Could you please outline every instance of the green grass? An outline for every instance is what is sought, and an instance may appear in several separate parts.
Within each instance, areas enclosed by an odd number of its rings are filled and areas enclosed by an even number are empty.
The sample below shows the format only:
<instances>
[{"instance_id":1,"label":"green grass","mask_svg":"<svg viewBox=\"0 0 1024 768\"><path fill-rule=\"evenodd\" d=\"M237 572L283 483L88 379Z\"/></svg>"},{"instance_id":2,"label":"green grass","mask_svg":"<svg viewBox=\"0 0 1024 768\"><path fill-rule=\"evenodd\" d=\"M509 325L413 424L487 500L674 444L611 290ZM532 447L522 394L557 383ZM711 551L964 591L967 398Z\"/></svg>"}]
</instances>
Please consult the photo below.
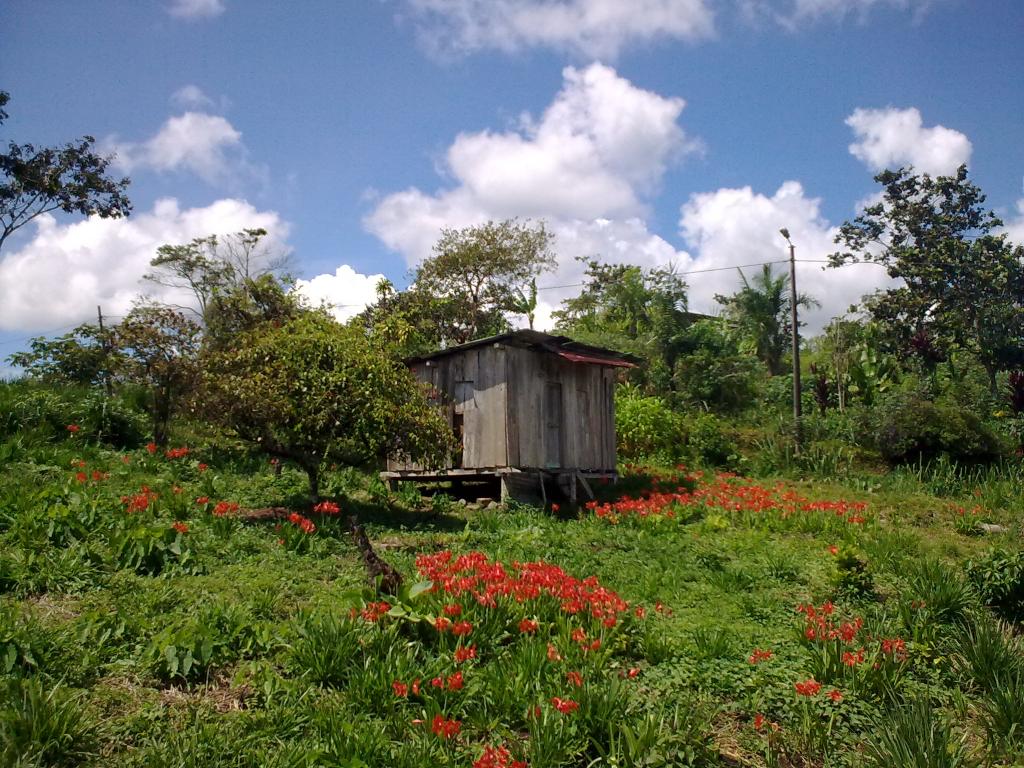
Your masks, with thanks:
<instances>
[{"instance_id":1,"label":"green grass","mask_svg":"<svg viewBox=\"0 0 1024 768\"><path fill-rule=\"evenodd\" d=\"M1018 498L1004 488L1012 474L940 479L932 475L787 481L781 489L812 501L864 501L866 521L850 525L831 511L739 511L704 505L678 507L676 517L623 518L615 525L585 509L551 512L518 504L495 511L474 510L406 490L388 498L370 476L346 469L328 473L323 485L347 512L357 512L382 554L414 584L418 554L479 552L506 565L543 560L580 579L592 576L630 603L629 618L609 631L600 649L583 652L569 633L594 619L560 612L557 605L509 602L494 609L466 603L480 657L467 663L463 689L430 689L430 680L453 675L454 639L417 618L440 615L443 595L406 596L403 616L369 624L361 618L365 578L341 520L313 515L305 499L304 476L289 466L278 477L264 461L230 445L201 447L174 461L138 448L116 451L55 434L0 443L0 669L0 751L4 765L171 766L470 766L488 745L504 745L535 768L555 766L719 765L723 766L1008 765L1020 754L1020 706L1019 625L995 622L965 567L994 548L1019 546ZM221 499L248 509L282 506L311 517L318 529L310 536L276 530L287 520L215 518L209 511ZM854 642L811 640L796 606L830 602L835 627L860 619ZM1007 533L966 536L956 508L977 503ZM120 498L139 494L143 484L160 495L145 508L129 514ZM460 734L446 740L430 732L434 715L460 720ZM851 588L830 548L856 558L857 589ZM391 684L418 681L428 694L399 697ZM823 689L807 698L793 687L814 675ZM523 635L515 628L523 618L539 620L541 636ZM860 648L872 662L847 666L841 654ZM646 482L636 477L604 495L640 491ZM900 762L926 747L942 754L926 762ZM550 703L554 696L580 705L565 715ZM693 487L665 472L661 489ZM578 668L587 680L578 690L565 676ZM560 649L561 663L547 657L548 641ZM771 651L770 657L751 664L753 650ZM772 490L776 479L748 483ZM588 623L588 641L603 630Z\"/></svg>"}]
</instances>

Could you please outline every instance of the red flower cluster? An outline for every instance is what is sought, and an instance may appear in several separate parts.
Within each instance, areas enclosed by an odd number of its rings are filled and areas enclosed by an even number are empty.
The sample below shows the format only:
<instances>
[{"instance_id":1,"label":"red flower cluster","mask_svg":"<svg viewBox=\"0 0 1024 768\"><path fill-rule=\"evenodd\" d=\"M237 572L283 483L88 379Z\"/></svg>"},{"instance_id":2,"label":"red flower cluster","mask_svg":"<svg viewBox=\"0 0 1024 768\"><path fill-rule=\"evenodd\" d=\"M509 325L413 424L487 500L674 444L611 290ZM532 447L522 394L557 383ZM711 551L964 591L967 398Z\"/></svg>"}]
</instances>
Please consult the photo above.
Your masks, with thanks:
<instances>
[{"instance_id":1,"label":"red flower cluster","mask_svg":"<svg viewBox=\"0 0 1024 768\"><path fill-rule=\"evenodd\" d=\"M520 632L524 634L533 634L539 629L539 622L524 617L519 623L518 627Z\"/></svg>"},{"instance_id":2,"label":"red flower cluster","mask_svg":"<svg viewBox=\"0 0 1024 768\"><path fill-rule=\"evenodd\" d=\"M629 609L629 605L613 591L600 585L596 577L579 580L567 574L557 566L542 562L512 563L510 574L500 562L491 562L484 553L473 552L455 557L449 550L430 555L422 554L417 557L416 564L420 576L434 582L434 590L440 589L453 596L470 595L482 606L493 607L500 598L510 598L520 603L541 598L546 595L559 601L564 613L574 614L586 611L598 619L615 618Z\"/></svg>"},{"instance_id":3,"label":"red flower cluster","mask_svg":"<svg viewBox=\"0 0 1024 768\"><path fill-rule=\"evenodd\" d=\"M155 442L151 442L146 445L146 449L149 454L154 455L158 448Z\"/></svg>"},{"instance_id":4,"label":"red flower cluster","mask_svg":"<svg viewBox=\"0 0 1024 768\"><path fill-rule=\"evenodd\" d=\"M220 501L215 506L215 507L212 511L213 516L222 517L237 512L239 509L239 504L234 502Z\"/></svg>"},{"instance_id":5,"label":"red flower cluster","mask_svg":"<svg viewBox=\"0 0 1024 768\"><path fill-rule=\"evenodd\" d=\"M773 652L769 649L763 650L759 648L755 648L748 660L750 664L755 665L761 662L766 661L772 658Z\"/></svg>"},{"instance_id":6,"label":"red flower cluster","mask_svg":"<svg viewBox=\"0 0 1024 768\"><path fill-rule=\"evenodd\" d=\"M80 426L76 424L68 424L66 427L67 431L73 434L80 432Z\"/></svg>"},{"instance_id":7,"label":"red flower cluster","mask_svg":"<svg viewBox=\"0 0 1024 768\"><path fill-rule=\"evenodd\" d=\"M576 687L583 687L583 680L582 676L579 672L575 671L570 671L566 673L567 681L572 685Z\"/></svg>"},{"instance_id":8,"label":"red flower cluster","mask_svg":"<svg viewBox=\"0 0 1024 768\"><path fill-rule=\"evenodd\" d=\"M172 529L180 534L184 534L188 532L189 528L187 524L181 521L177 521L172 525Z\"/></svg>"},{"instance_id":9,"label":"red flower cluster","mask_svg":"<svg viewBox=\"0 0 1024 768\"><path fill-rule=\"evenodd\" d=\"M331 501L326 500L317 504L313 507L313 511L321 514L332 515L336 515L340 513L340 509L339 505Z\"/></svg>"},{"instance_id":10,"label":"red flower cluster","mask_svg":"<svg viewBox=\"0 0 1024 768\"><path fill-rule=\"evenodd\" d=\"M558 697L554 697L551 699L551 703L561 714L569 714L579 709L579 703L569 699L562 699Z\"/></svg>"},{"instance_id":11,"label":"red flower cluster","mask_svg":"<svg viewBox=\"0 0 1024 768\"><path fill-rule=\"evenodd\" d=\"M826 602L818 608L811 604L797 606L797 611L804 614L806 618L806 624L803 635L810 641L829 641L838 639L847 644L853 643L863 626L863 620L858 617L851 622L836 623L830 618L834 611L834 605L830 602Z\"/></svg>"},{"instance_id":12,"label":"red flower cluster","mask_svg":"<svg viewBox=\"0 0 1024 768\"><path fill-rule=\"evenodd\" d=\"M797 693L802 696L813 697L820 691L822 685L812 678L805 681L795 683L794 686Z\"/></svg>"},{"instance_id":13,"label":"red flower cluster","mask_svg":"<svg viewBox=\"0 0 1024 768\"><path fill-rule=\"evenodd\" d=\"M461 690L465 684L462 671L458 671L448 677L447 680L441 676L436 677L431 680L431 686L438 689Z\"/></svg>"},{"instance_id":14,"label":"red flower cluster","mask_svg":"<svg viewBox=\"0 0 1024 768\"><path fill-rule=\"evenodd\" d=\"M812 501L801 496L780 483L768 488L750 482L729 473L718 473L713 483L691 490L682 484L673 491L662 489L637 498L627 497L607 503L588 502L585 506L597 516L615 525L629 515L640 518L661 517L670 519L676 517L680 510L697 506L727 512L778 513L783 519L797 512L831 512L851 524L860 524L866 521L863 514L866 509L865 502L835 501ZM685 482L692 483L697 477L688 475Z\"/></svg>"},{"instance_id":15,"label":"red flower cluster","mask_svg":"<svg viewBox=\"0 0 1024 768\"><path fill-rule=\"evenodd\" d=\"M165 453L165 457L170 460L182 458L188 455L191 450L187 447L176 448L168 449Z\"/></svg>"},{"instance_id":16,"label":"red flower cluster","mask_svg":"<svg viewBox=\"0 0 1024 768\"><path fill-rule=\"evenodd\" d=\"M291 524L295 526L307 534L313 534L316 530L315 524L309 519L297 513L294 512L289 515L288 520Z\"/></svg>"},{"instance_id":17,"label":"red flower cluster","mask_svg":"<svg viewBox=\"0 0 1024 768\"><path fill-rule=\"evenodd\" d=\"M511 755L508 749L502 745L495 747L489 745L484 748L484 751L480 758L473 762L472 768L527 768L527 763L524 761L513 760Z\"/></svg>"},{"instance_id":18,"label":"red flower cluster","mask_svg":"<svg viewBox=\"0 0 1024 768\"><path fill-rule=\"evenodd\" d=\"M379 602L371 602L366 605L361 612L362 619L370 623L375 623L390 611L392 606L384 601Z\"/></svg>"},{"instance_id":19,"label":"red flower cluster","mask_svg":"<svg viewBox=\"0 0 1024 768\"><path fill-rule=\"evenodd\" d=\"M468 660L477 658L477 654L476 645L457 648L454 654L454 658L455 662L460 664Z\"/></svg>"},{"instance_id":20,"label":"red flower cluster","mask_svg":"<svg viewBox=\"0 0 1024 768\"><path fill-rule=\"evenodd\" d=\"M140 492L136 494L127 496L122 496L120 500L126 505L126 510L128 513L141 512L147 510L152 503L158 498L158 494L150 489L149 487L144 485L140 488Z\"/></svg>"},{"instance_id":21,"label":"red flower cluster","mask_svg":"<svg viewBox=\"0 0 1024 768\"><path fill-rule=\"evenodd\" d=\"M461 722L453 719L447 719L439 714L434 716L431 726L432 732L436 735L443 738L448 739L454 738L459 732L461 728Z\"/></svg>"},{"instance_id":22,"label":"red flower cluster","mask_svg":"<svg viewBox=\"0 0 1024 768\"><path fill-rule=\"evenodd\" d=\"M455 623L451 630L454 636L468 636L472 630L472 624L468 621L460 621Z\"/></svg>"}]
</instances>

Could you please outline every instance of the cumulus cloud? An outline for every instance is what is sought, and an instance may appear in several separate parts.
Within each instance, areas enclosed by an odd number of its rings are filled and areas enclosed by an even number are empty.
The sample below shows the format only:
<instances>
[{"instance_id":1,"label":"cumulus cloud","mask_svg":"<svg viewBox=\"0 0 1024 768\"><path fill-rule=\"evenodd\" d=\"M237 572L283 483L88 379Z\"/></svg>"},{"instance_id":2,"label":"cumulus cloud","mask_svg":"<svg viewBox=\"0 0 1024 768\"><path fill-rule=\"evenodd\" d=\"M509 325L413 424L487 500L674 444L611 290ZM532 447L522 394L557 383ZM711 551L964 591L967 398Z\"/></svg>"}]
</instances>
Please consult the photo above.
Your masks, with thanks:
<instances>
[{"instance_id":1,"label":"cumulus cloud","mask_svg":"<svg viewBox=\"0 0 1024 768\"><path fill-rule=\"evenodd\" d=\"M210 18L220 15L226 10L224 0L173 0L166 9L171 16L183 19L195 19Z\"/></svg>"},{"instance_id":2,"label":"cumulus cloud","mask_svg":"<svg viewBox=\"0 0 1024 768\"><path fill-rule=\"evenodd\" d=\"M158 200L151 211L120 219L89 218L76 223L62 224L47 214L36 220L35 236L22 247L0 260L0 330L35 332L72 325L95 318L96 306L101 304L106 315L124 315L139 294L145 292L159 300L187 306L189 296L141 280L159 245L185 243L196 237L237 232L247 227L268 229L270 243L282 248L289 229L274 211L259 211L243 200L223 199L204 207L182 209L174 198Z\"/></svg>"},{"instance_id":3,"label":"cumulus cloud","mask_svg":"<svg viewBox=\"0 0 1024 768\"><path fill-rule=\"evenodd\" d=\"M865 22L873 11L882 10L910 12L915 22L925 15L939 0L737 0L741 16L757 26L763 26L767 23L774 23L790 31L796 31L819 21L841 21L850 17L859 22Z\"/></svg>"},{"instance_id":4,"label":"cumulus cloud","mask_svg":"<svg viewBox=\"0 0 1024 768\"><path fill-rule=\"evenodd\" d=\"M214 102L199 87L193 84L187 84L175 92L171 97L171 103L183 109L194 109L199 110L213 108Z\"/></svg>"},{"instance_id":5,"label":"cumulus cloud","mask_svg":"<svg viewBox=\"0 0 1024 768\"><path fill-rule=\"evenodd\" d=\"M1018 245L1024 246L1024 198L1020 198L1016 203L1016 214L1007 220L1003 231L1008 235L1009 240Z\"/></svg>"},{"instance_id":6,"label":"cumulus cloud","mask_svg":"<svg viewBox=\"0 0 1024 768\"><path fill-rule=\"evenodd\" d=\"M210 184L217 186L236 186L245 181L265 181L266 169L251 163L240 132L224 117L203 112L188 111L183 114L169 118L153 137L143 142L126 142L110 136L104 144L116 154L115 164L126 172L131 173L141 169L150 169L160 172L186 171L194 174Z\"/></svg>"},{"instance_id":7,"label":"cumulus cloud","mask_svg":"<svg viewBox=\"0 0 1024 768\"><path fill-rule=\"evenodd\" d=\"M296 280L295 290L307 299L312 306L327 305L336 319L343 322L353 317L376 300L376 288L379 281L386 278L383 274L363 275L348 265L340 265L333 274L322 274L307 280Z\"/></svg>"},{"instance_id":8,"label":"cumulus cloud","mask_svg":"<svg viewBox=\"0 0 1024 768\"><path fill-rule=\"evenodd\" d=\"M693 269L712 269L740 264L754 264L788 259L788 246L778 230L788 228L798 260L823 260L837 248L833 241L837 230L821 215L821 199L808 196L799 181L785 181L772 196L756 193L749 187L726 189L692 195L681 208L680 232L695 254ZM811 333L819 331L833 317L843 314L865 294L886 283L888 278L881 268L871 265L852 265L836 270L819 263L798 263L797 268L797 288L822 302L822 307L802 312L802 318ZM713 312L720 308L714 299L716 294L731 294L739 288L737 271L732 269L691 275L690 307L696 311ZM750 279L761 267L750 267L743 270ZM774 270L788 270L788 264L776 264Z\"/></svg>"},{"instance_id":9,"label":"cumulus cloud","mask_svg":"<svg viewBox=\"0 0 1024 768\"><path fill-rule=\"evenodd\" d=\"M972 149L971 143L963 133L943 126L924 127L920 112L916 108L900 109L890 107L885 109L856 109L844 122L854 130L856 141L849 145L849 152L874 171L911 165L918 171L936 175L947 175L969 161Z\"/></svg>"},{"instance_id":10,"label":"cumulus cloud","mask_svg":"<svg viewBox=\"0 0 1024 768\"><path fill-rule=\"evenodd\" d=\"M714 17L706 0L537 0L406 0L406 5L419 28L421 38L430 50L440 53L466 53L484 49L496 49L510 53L532 47L546 47L569 51L589 58L612 59L630 45L670 39L691 41L711 37L714 33Z\"/></svg>"}]
</instances>

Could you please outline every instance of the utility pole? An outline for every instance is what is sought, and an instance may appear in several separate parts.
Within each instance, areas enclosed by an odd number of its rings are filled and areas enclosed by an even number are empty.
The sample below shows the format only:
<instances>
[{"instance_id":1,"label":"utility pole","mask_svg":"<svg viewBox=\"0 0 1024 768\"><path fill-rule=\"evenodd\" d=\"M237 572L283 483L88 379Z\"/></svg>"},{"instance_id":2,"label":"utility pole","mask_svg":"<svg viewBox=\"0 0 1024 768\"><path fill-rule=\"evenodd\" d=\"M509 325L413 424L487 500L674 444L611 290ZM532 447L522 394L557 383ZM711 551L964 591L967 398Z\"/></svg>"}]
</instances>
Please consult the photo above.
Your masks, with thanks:
<instances>
[{"instance_id":1,"label":"utility pole","mask_svg":"<svg viewBox=\"0 0 1024 768\"><path fill-rule=\"evenodd\" d=\"M109 345L105 333L101 306L97 304L97 313L99 330L101 343L105 352L109 355ZM103 371L104 387L105 392L108 397L112 394L112 385L107 367L109 362L106 358L103 363L104 367Z\"/></svg>"},{"instance_id":2,"label":"utility pole","mask_svg":"<svg viewBox=\"0 0 1024 768\"><path fill-rule=\"evenodd\" d=\"M781 228L780 232L789 245L792 341L793 389L793 403L794 437L795 452L799 454L802 450L802 427L801 374L800 367L797 295L795 261L795 245L791 242L788 228Z\"/></svg>"}]
</instances>

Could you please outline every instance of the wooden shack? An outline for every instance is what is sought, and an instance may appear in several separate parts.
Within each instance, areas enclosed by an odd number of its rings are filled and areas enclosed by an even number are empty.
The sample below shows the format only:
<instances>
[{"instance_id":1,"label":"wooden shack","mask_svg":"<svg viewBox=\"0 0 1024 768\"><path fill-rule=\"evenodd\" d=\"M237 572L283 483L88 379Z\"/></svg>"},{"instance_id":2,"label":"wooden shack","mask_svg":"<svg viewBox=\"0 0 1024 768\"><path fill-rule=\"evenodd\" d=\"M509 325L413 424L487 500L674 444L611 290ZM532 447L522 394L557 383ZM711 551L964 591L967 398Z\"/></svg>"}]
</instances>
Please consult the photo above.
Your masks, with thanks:
<instances>
[{"instance_id":1,"label":"wooden shack","mask_svg":"<svg viewBox=\"0 0 1024 768\"><path fill-rule=\"evenodd\" d=\"M391 457L381 477L393 485L402 480L459 482L490 477L500 481L502 498L546 498L558 488L574 501L579 490L592 497L590 479L616 479L616 448L614 394L617 367L634 367L637 361L627 355L532 330L519 330L449 348L406 361L418 379L429 386L433 402L443 410L460 447L443 468L427 468L407 461L402 457Z\"/></svg>"}]
</instances>

